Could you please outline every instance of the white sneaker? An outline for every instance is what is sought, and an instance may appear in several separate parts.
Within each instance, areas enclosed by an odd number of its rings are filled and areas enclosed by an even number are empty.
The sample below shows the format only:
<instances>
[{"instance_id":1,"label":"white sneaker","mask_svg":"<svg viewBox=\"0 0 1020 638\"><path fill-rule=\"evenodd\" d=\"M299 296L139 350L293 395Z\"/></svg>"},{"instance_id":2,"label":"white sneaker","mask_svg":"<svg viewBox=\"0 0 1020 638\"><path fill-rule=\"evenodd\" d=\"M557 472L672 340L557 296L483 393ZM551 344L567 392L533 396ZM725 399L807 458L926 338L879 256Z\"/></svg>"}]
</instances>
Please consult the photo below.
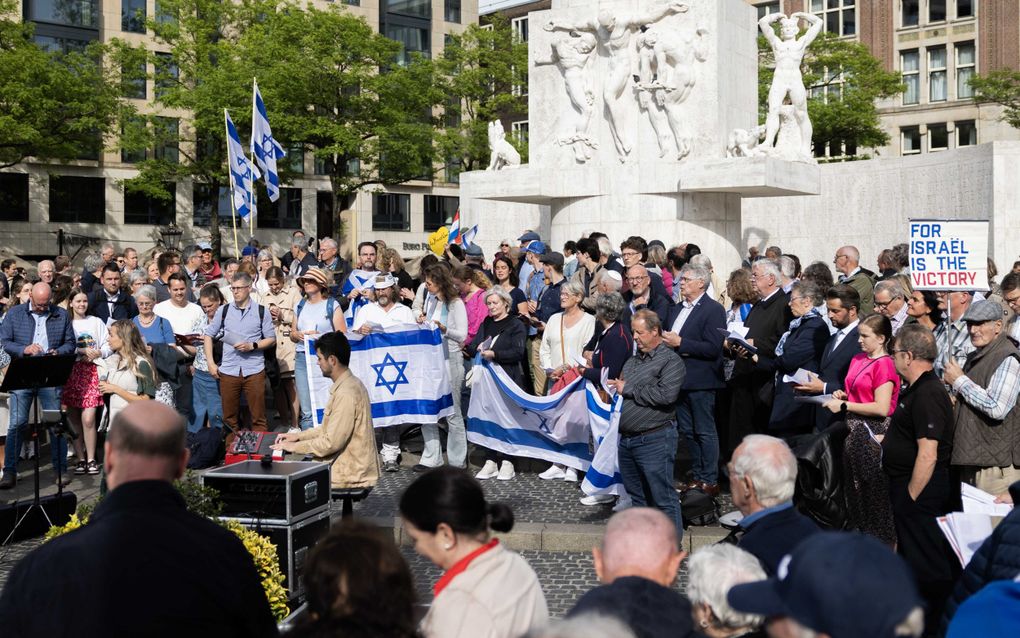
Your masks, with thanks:
<instances>
[{"instance_id":1,"label":"white sneaker","mask_svg":"<svg viewBox=\"0 0 1020 638\"><path fill-rule=\"evenodd\" d=\"M303 431L298 427L290 427L287 432L290 433L295 433L299 434Z\"/></svg>"},{"instance_id":2,"label":"white sneaker","mask_svg":"<svg viewBox=\"0 0 1020 638\"><path fill-rule=\"evenodd\" d=\"M612 509L613 512L619 512L627 509L633 506L633 503L631 498L628 494L624 494L620 496L616 504Z\"/></svg>"},{"instance_id":3,"label":"white sneaker","mask_svg":"<svg viewBox=\"0 0 1020 638\"><path fill-rule=\"evenodd\" d=\"M499 469L497 480L509 481L515 477L515 470L513 464L509 461L503 461Z\"/></svg>"},{"instance_id":4,"label":"white sneaker","mask_svg":"<svg viewBox=\"0 0 1020 638\"><path fill-rule=\"evenodd\" d=\"M577 470L573 468L566 468L563 477L565 481L574 483L578 482L578 477Z\"/></svg>"},{"instance_id":5,"label":"white sneaker","mask_svg":"<svg viewBox=\"0 0 1020 638\"><path fill-rule=\"evenodd\" d=\"M496 477L499 472L497 464L491 460L487 460L480 471L475 476L476 479L483 480L490 479Z\"/></svg>"},{"instance_id":6,"label":"white sneaker","mask_svg":"<svg viewBox=\"0 0 1020 638\"><path fill-rule=\"evenodd\" d=\"M557 464L553 464L545 471L538 475L539 478L545 480L553 480L565 478L565 473L563 468ZM576 474L575 479L576 481Z\"/></svg>"},{"instance_id":7,"label":"white sneaker","mask_svg":"<svg viewBox=\"0 0 1020 638\"><path fill-rule=\"evenodd\" d=\"M615 497L611 495L588 495L580 498L580 504L588 506L596 506L609 503L613 501Z\"/></svg>"}]
</instances>

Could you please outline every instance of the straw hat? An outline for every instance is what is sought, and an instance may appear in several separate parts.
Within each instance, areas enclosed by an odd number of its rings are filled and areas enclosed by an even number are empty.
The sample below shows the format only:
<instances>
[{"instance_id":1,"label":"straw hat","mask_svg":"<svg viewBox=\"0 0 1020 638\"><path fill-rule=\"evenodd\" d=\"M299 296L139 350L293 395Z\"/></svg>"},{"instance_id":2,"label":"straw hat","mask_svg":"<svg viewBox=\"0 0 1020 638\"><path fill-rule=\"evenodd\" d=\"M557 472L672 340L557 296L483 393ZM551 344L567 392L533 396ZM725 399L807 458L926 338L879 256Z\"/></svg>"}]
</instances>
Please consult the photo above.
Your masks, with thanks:
<instances>
[{"instance_id":1,"label":"straw hat","mask_svg":"<svg viewBox=\"0 0 1020 638\"><path fill-rule=\"evenodd\" d=\"M311 267L301 276L297 278L296 282L300 287L309 282L315 283L326 289L330 288L333 284L333 278L326 270L318 267Z\"/></svg>"}]
</instances>

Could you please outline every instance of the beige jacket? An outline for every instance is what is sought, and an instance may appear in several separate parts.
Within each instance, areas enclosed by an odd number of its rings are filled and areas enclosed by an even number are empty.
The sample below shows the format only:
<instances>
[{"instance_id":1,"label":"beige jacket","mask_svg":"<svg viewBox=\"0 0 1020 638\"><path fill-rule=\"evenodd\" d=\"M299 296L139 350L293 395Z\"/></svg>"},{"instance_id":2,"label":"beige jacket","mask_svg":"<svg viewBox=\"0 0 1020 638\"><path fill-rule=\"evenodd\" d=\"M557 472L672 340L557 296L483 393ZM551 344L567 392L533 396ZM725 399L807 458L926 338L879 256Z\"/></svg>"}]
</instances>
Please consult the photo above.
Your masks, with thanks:
<instances>
[{"instance_id":1,"label":"beige jacket","mask_svg":"<svg viewBox=\"0 0 1020 638\"><path fill-rule=\"evenodd\" d=\"M280 310L277 320L273 322L276 334L276 355L279 362L281 375L292 376L294 372L295 362L295 345L289 337L290 330L294 329L295 310L302 297L296 286L288 284L277 294L267 293L262 296L261 302L267 309L272 305L276 305ZM286 328L287 335L283 335Z\"/></svg>"},{"instance_id":2,"label":"beige jacket","mask_svg":"<svg viewBox=\"0 0 1020 638\"><path fill-rule=\"evenodd\" d=\"M456 576L436 598L422 622L421 629L426 638L516 638L535 628L545 625L549 620L547 605L536 574L522 557L499 544L472 561L464 572Z\"/></svg>"},{"instance_id":3,"label":"beige jacket","mask_svg":"<svg viewBox=\"0 0 1020 638\"><path fill-rule=\"evenodd\" d=\"M331 487L339 488L372 487L378 483L379 469L369 398L364 385L348 370L331 386L328 403L325 407L322 426L301 432L294 451L298 454L311 454L316 460L329 461L336 457L331 470Z\"/></svg>"}]
</instances>

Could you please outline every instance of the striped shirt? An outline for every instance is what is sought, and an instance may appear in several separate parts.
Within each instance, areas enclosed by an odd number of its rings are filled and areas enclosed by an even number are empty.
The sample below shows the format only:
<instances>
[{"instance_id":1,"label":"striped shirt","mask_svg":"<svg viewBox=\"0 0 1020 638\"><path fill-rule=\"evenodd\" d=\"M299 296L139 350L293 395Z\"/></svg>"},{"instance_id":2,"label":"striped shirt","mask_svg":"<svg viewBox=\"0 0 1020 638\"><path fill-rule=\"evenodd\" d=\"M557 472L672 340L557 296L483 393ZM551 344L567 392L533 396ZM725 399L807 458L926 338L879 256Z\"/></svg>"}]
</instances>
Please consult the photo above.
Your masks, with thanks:
<instances>
[{"instance_id":1,"label":"striped shirt","mask_svg":"<svg viewBox=\"0 0 1020 638\"><path fill-rule=\"evenodd\" d=\"M948 319L937 326L933 332L938 352L934 365L934 371L938 377L942 378L948 358L951 354L956 363L962 367L965 365L968 355L976 349L971 342L970 335L967 325L962 319L952 322L952 342L951 347L947 348L947 339L946 332L949 326Z\"/></svg>"},{"instance_id":2,"label":"striped shirt","mask_svg":"<svg viewBox=\"0 0 1020 638\"><path fill-rule=\"evenodd\" d=\"M957 378L953 385L954 391L968 404L992 419L1001 420L1015 407L1020 389L1020 362L1014 356L1009 356L1000 363L988 383L988 387L984 388L964 375Z\"/></svg>"},{"instance_id":3,"label":"striped shirt","mask_svg":"<svg viewBox=\"0 0 1020 638\"><path fill-rule=\"evenodd\" d=\"M625 383L622 393L624 400L619 429L621 433L634 434L658 428L675 418L676 405L685 375L685 367L681 357L671 348L662 343L649 353L639 351L625 362L621 374Z\"/></svg>"}]
</instances>

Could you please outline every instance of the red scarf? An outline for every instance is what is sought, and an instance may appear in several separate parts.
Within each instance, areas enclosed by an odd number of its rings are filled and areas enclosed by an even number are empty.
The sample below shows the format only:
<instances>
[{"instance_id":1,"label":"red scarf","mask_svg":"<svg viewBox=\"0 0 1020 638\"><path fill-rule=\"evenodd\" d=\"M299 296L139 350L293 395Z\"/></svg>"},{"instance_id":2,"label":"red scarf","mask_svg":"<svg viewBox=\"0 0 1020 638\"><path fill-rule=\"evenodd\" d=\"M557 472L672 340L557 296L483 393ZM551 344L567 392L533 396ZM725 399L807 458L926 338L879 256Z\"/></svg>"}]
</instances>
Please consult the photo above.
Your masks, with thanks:
<instances>
[{"instance_id":1,"label":"red scarf","mask_svg":"<svg viewBox=\"0 0 1020 638\"><path fill-rule=\"evenodd\" d=\"M443 575L434 586L434 596L438 597L441 592L446 588L455 577L466 570L472 561L481 555L495 547L499 541L494 538L486 544L467 555L452 566Z\"/></svg>"}]
</instances>

